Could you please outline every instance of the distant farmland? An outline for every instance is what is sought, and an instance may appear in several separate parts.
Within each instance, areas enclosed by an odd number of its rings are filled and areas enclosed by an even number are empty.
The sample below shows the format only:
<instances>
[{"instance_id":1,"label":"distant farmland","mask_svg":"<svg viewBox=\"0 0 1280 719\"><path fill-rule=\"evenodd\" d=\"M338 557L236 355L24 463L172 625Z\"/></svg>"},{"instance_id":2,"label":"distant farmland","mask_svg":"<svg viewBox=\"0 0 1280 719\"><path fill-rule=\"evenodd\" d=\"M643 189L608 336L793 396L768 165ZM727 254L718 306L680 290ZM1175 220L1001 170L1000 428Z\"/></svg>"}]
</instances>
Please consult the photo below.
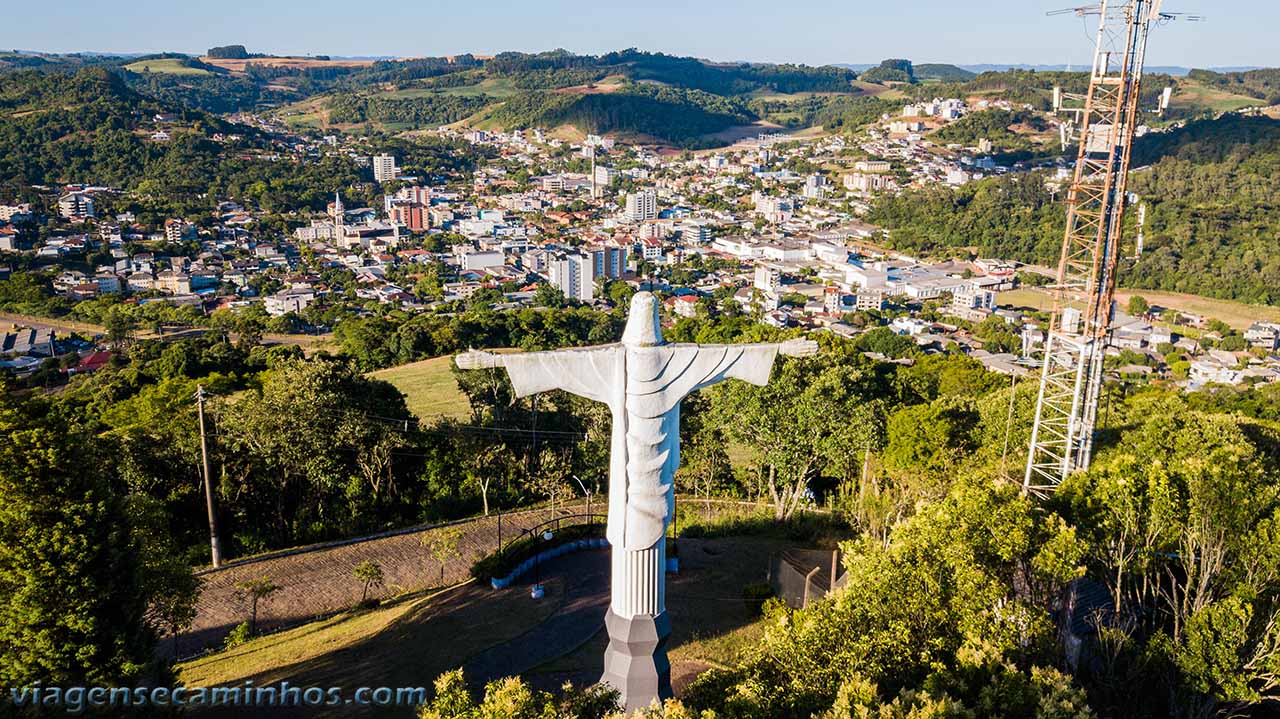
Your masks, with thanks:
<instances>
[{"instance_id":1,"label":"distant farmland","mask_svg":"<svg viewBox=\"0 0 1280 719\"><path fill-rule=\"evenodd\" d=\"M183 65L181 60L176 58L162 58L158 59L142 60L124 66L125 69L135 73L147 73L181 75L211 75L210 71L200 68L190 67Z\"/></svg>"}]
</instances>

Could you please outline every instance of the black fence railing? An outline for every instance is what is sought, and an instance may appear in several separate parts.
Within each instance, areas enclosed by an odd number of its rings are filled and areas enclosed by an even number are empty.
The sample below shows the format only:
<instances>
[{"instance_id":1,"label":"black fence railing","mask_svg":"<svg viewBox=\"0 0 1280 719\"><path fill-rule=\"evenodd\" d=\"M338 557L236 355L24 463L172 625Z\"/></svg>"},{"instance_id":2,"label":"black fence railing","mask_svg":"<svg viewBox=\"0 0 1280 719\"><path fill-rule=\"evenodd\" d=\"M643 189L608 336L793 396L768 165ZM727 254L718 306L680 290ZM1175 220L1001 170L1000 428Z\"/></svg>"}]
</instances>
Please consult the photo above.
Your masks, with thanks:
<instances>
[{"instance_id":1,"label":"black fence railing","mask_svg":"<svg viewBox=\"0 0 1280 719\"><path fill-rule=\"evenodd\" d=\"M496 554L505 555L512 547L545 534L549 530L554 534L559 532L563 528L579 526L585 526L589 528L598 525L602 527L607 523L607 514L600 512L581 513L558 516L526 529L507 540L502 542Z\"/></svg>"}]
</instances>

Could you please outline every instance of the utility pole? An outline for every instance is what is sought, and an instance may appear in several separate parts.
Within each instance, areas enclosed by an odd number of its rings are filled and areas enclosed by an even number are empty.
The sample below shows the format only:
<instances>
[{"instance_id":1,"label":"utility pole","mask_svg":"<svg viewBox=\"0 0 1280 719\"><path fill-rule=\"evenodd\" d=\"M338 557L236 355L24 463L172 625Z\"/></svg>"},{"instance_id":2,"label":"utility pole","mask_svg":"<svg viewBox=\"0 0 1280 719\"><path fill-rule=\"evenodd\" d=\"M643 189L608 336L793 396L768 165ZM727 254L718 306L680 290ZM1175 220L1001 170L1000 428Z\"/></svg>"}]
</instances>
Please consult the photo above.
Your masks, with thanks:
<instances>
[{"instance_id":1,"label":"utility pole","mask_svg":"<svg viewBox=\"0 0 1280 719\"><path fill-rule=\"evenodd\" d=\"M217 568L222 565L222 554L217 523L217 516L211 483L204 409L205 392L202 385L199 385L195 396L197 403L201 443L201 453L203 476L203 481L210 535L212 567Z\"/></svg>"}]
</instances>

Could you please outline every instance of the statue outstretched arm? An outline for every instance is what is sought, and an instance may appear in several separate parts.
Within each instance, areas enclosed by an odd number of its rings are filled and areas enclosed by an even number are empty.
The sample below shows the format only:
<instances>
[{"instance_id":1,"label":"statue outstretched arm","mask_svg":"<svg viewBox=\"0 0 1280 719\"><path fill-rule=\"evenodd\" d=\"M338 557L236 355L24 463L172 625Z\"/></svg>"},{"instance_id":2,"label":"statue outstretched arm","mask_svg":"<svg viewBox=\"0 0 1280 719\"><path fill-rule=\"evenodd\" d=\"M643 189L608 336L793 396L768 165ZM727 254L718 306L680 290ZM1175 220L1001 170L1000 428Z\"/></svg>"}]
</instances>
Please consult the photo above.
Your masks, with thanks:
<instances>
[{"instance_id":1,"label":"statue outstretched arm","mask_svg":"<svg viewBox=\"0 0 1280 719\"><path fill-rule=\"evenodd\" d=\"M539 393L558 389L596 401L609 401L609 388L617 383L613 373L619 358L613 346L579 349L570 349L542 352L501 354L473 349L456 357L455 362L462 370L505 368L517 397L524 397Z\"/></svg>"},{"instance_id":2,"label":"statue outstretched arm","mask_svg":"<svg viewBox=\"0 0 1280 719\"><path fill-rule=\"evenodd\" d=\"M503 356L498 354L481 350L472 349L456 356L455 362L459 369L467 370L484 369L490 369L503 366Z\"/></svg>"},{"instance_id":3,"label":"statue outstretched arm","mask_svg":"<svg viewBox=\"0 0 1280 719\"><path fill-rule=\"evenodd\" d=\"M738 379L761 387L768 383L773 365L778 355L801 358L815 355L819 348L816 342L801 337L780 343L737 345L724 345L725 356L719 368L703 381L698 384L697 389L705 388L727 379Z\"/></svg>"},{"instance_id":4,"label":"statue outstretched arm","mask_svg":"<svg viewBox=\"0 0 1280 719\"><path fill-rule=\"evenodd\" d=\"M798 357L808 357L817 354L819 347L817 342L804 338L796 338L782 343L778 345L779 353L785 356Z\"/></svg>"}]
</instances>

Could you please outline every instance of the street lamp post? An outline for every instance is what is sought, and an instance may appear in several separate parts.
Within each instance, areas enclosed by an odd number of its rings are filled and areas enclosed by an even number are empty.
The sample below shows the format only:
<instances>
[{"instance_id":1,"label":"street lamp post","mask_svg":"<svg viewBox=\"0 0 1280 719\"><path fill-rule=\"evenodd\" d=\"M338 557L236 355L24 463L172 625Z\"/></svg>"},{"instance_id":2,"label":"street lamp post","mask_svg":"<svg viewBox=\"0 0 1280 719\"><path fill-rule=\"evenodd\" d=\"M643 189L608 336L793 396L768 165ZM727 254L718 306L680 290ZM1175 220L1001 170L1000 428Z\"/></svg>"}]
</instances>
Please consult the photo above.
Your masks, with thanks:
<instances>
[{"instance_id":1,"label":"street lamp post","mask_svg":"<svg viewBox=\"0 0 1280 719\"><path fill-rule=\"evenodd\" d=\"M587 502L586 507L586 512L589 526L593 525L593 516L591 512L591 504L592 492L588 489L580 478L576 475L570 475L579 485L586 497Z\"/></svg>"},{"instance_id":2,"label":"street lamp post","mask_svg":"<svg viewBox=\"0 0 1280 719\"><path fill-rule=\"evenodd\" d=\"M541 550L535 553L534 574L534 582L530 592L531 598L537 600L542 598L545 594L545 589L540 580L540 574ZM554 535L551 529L546 529L541 536L544 542L550 542Z\"/></svg>"}]
</instances>

